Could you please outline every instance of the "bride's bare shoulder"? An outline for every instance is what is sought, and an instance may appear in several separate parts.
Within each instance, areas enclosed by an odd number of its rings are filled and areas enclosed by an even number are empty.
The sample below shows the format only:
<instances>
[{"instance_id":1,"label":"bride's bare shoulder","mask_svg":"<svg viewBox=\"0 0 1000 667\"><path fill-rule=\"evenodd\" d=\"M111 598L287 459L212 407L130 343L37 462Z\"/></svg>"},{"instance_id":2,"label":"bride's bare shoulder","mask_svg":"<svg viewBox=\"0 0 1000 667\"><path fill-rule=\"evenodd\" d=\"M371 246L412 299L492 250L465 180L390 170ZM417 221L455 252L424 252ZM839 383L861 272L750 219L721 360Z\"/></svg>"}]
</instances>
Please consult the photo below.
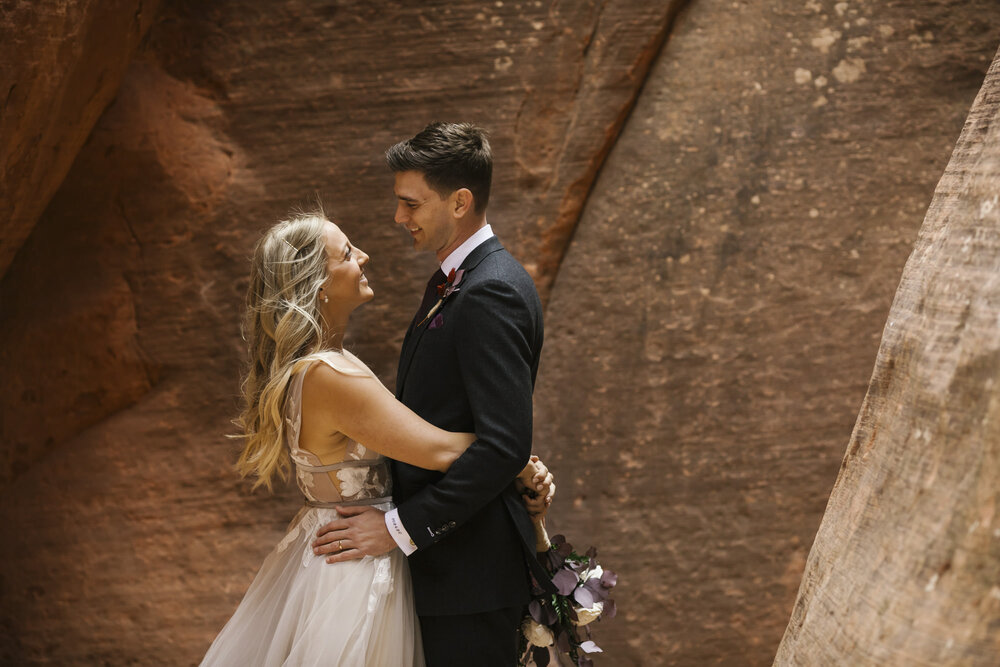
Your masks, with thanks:
<instances>
[{"instance_id":1,"label":"bride's bare shoulder","mask_svg":"<svg viewBox=\"0 0 1000 667\"><path fill-rule=\"evenodd\" d=\"M303 380L303 398L307 403L310 397L325 400L332 394L336 395L346 391L357 390L357 379L377 379L366 365L351 353L331 352L314 353L307 361L311 362L301 371L305 374Z\"/></svg>"}]
</instances>

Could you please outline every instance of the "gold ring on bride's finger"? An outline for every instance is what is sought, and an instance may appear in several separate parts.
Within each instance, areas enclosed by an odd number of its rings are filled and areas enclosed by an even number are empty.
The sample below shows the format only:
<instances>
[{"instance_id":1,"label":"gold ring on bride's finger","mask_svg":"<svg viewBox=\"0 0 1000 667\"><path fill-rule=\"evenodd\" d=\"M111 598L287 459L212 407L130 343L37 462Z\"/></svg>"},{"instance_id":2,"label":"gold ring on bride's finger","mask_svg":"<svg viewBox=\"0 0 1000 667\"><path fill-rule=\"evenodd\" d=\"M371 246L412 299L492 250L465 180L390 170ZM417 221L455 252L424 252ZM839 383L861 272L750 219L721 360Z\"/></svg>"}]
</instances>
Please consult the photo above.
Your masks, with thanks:
<instances>
[{"instance_id":1,"label":"gold ring on bride's finger","mask_svg":"<svg viewBox=\"0 0 1000 667\"><path fill-rule=\"evenodd\" d=\"M342 541L339 540L338 543L338 550L343 550Z\"/></svg>"}]
</instances>

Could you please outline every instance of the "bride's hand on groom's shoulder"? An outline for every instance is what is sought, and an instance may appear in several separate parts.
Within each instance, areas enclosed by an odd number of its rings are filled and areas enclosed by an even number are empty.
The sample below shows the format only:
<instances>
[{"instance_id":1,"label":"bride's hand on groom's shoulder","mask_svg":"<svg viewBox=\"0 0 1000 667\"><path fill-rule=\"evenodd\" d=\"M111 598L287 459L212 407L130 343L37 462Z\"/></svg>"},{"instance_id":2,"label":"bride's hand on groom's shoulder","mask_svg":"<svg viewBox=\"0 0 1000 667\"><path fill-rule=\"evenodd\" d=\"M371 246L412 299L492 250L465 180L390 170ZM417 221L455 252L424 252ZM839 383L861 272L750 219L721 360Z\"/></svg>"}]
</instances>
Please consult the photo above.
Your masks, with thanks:
<instances>
[{"instance_id":1,"label":"bride's hand on groom's shoulder","mask_svg":"<svg viewBox=\"0 0 1000 667\"><path fill-rule=\"evenodd\" d=\"M552 474L538 456L532 455L528 463L518 476L515 483L530 516L535 520L544 518L555 494L556 487Z\"/></svg>"}]
</instances>

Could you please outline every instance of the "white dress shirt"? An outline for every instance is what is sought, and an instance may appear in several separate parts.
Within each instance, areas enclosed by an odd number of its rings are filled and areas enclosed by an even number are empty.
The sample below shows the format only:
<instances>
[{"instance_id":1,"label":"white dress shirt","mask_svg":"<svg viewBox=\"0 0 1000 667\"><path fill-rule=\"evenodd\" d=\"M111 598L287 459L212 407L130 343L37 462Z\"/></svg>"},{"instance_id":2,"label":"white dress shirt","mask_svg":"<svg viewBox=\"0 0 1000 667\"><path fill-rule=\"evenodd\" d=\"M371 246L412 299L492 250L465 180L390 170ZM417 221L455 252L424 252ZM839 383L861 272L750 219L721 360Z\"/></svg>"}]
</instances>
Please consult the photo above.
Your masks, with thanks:
<instances>
[{"instance_id":1,"label":"white dress shirt","mask_svg":"<svg viewBox=\"0 0 1000 667\"><path fill-rule=\"evenodd\" d=\"M447 276L453 270L457 270L474 249L494 236L491 226L487 224L478 230L445 258L441 263L441 270ZM385 513L384 519L388 531L404 554L408 556L414 552L417 548L398 516L398 510L394 508Z\"/></svg>"}]
</instances>

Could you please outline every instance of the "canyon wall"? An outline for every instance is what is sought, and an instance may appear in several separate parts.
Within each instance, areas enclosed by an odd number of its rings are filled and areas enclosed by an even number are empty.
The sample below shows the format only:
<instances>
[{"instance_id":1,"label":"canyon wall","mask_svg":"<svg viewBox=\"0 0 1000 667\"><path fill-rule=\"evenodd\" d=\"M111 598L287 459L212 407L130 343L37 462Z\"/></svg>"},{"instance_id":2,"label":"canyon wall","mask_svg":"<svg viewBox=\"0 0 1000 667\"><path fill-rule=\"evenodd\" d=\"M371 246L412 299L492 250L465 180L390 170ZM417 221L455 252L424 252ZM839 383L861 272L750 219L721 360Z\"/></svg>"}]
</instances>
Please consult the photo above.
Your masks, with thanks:
<instances>
[{"instance_id":1,"label":"canyon wall","mask_svg":"<svg viewBox=\"0 0 1000 667\"><path fill-rule=\"evenodd\" d=\"M778 665L850 664L993 665L1000 654L1000 516L1000 216L1000 58L998 54L965 124L964 130L936 191L888 316L872 378L807 565L794 610L774 664Z\"/></svg>"},{"instance_id":2,"label":"canyon wall","mask_svg":"<svg viewBox=\"0 0 1000 667\"><path fill-rule=\"evenodd\" d=\"M160 0L60 0L41 3L30 0L7 0L0 11L0 64L0 95L3 99L0 127L0 198L7 212L0 222L0 278L67 174L74 159L94 125L113 98L135 50L154 18Z\"/></svg>"},{"instance_id":3,"label":"canyon wall","mask_svg":"<svg viewBox=\"0 0 1000 667\"><path fill-rule=\"evenodd\" d=\"M238 324L249 250L261 230L291 209L317 200L374 259L368 273L378 298L356 315L348 345L391 383L399 344L433 260L413 253L391 219L394 203L381 151L435 119L472 119L490 128L497 160L489 221L534 277L547 304L547 341L536 394L536 446L560 480L551 524L582 546L593 540L607 565L620 572L619 618L597 629L609 664L766 664L774 655L872 366L891 297L934 188L997 45L992 31L1000 12L992 1L935 1L904 8L872 3L593 2L386 3L340 2L186 2L143 3L139 22L101 22L107 44L140 44L112 60L122 73L118 87L96 60L61 83L112 100L88 133L86 114L61 117L59 85L36 92L31 108L52 108L50 161L4 162L11 209L27 206L42 172L54 195L4 223L11 260L0 284L3 480L0 660L16 664L194 664L226 619L299 503L295 490L253 495L232 471L236 445L225 438L237 408L242 345ZM52 43L73 44L85 20L52 23ZM41 16L0 20L3 39ZM16 91L40 76L22 67ZM63 153L73 162L63 179L57 169Z\"/></svg>"},{"instance_id":4,"label":"canyon wall","mask_svg":"<svg viewBox=\"0 0 1000 667\"><path fill-rule=\"evenodd\" d=\"M681 16L596 184L556 280L547 314L548 342L539 375L539 449L548 446L563 480L555 527L599 546L605 562L621 567L619 617L598 632L603 648L636 664L768 664L785 627L809 549L864 395L890 303L928 203L997 44L979 22L989 8L959 3L746 3L700 1Z\"/></svg>"}]
</instances>

